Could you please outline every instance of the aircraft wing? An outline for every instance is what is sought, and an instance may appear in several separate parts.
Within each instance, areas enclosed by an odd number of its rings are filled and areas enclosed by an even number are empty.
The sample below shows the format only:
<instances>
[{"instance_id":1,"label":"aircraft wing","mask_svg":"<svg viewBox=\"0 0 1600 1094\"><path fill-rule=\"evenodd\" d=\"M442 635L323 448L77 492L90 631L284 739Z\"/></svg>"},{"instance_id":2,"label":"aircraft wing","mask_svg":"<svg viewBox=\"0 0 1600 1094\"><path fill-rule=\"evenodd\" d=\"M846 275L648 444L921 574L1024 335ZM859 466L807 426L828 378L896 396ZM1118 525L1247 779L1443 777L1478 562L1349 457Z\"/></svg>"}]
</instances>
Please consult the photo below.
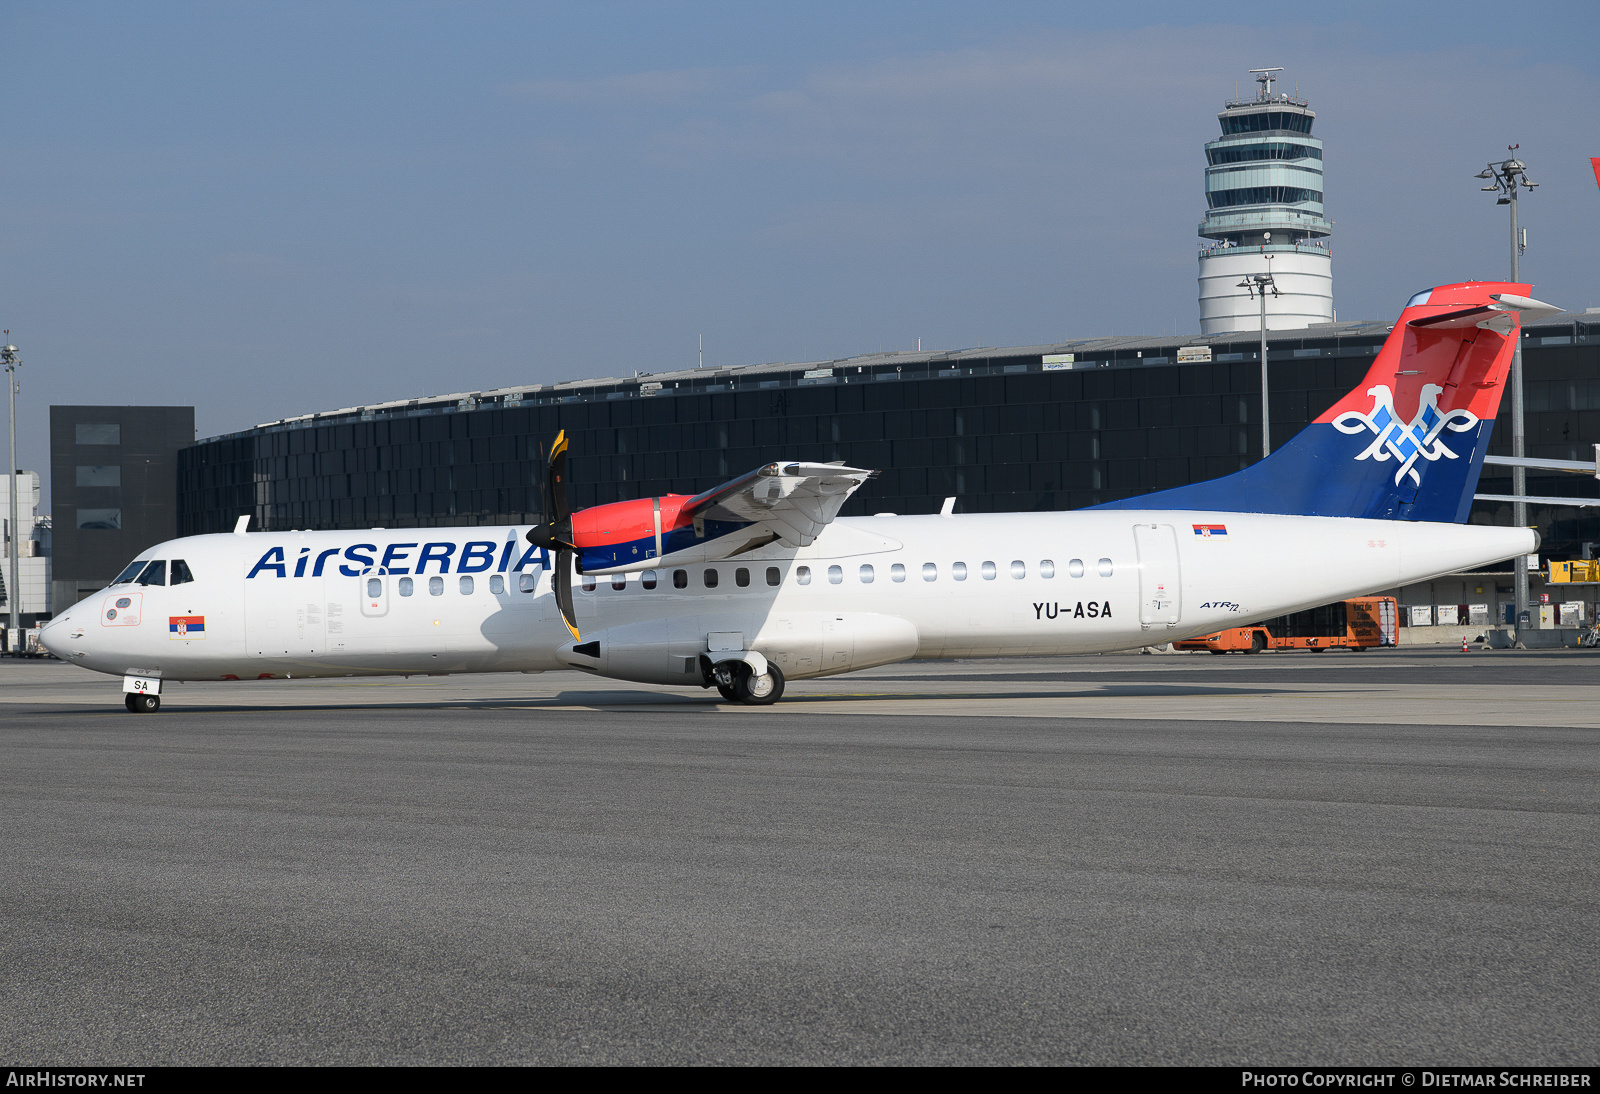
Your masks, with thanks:
<instances>
[{"instance_id":1,"label":"aircraft wing","mask_svg":"<svg viewBox=\"0 0 1600 1094\"><path fill-rule=\"evenodd\" d=\"M573 515L573 532L582 574L610 574L725 559L772 544L788 547L808 547L836 516L851 493L880 472L831 463L780 462L768 464L694 497L678 495L598 506Z\"/></svg>"},{"instance_id":2,"label":"aircraft wing","mask_svg":"<svg viewBox=\"0 0 1600 1094\"><path fill-rule=\"evenodd\" d=\"M807 547L836 516L846 500L859 486L880 473L833 463L772 463L697 496L685 503L681 512L696 521L747 522L774 536L777 543L791 547Z\"/></svg>"}]
</instances>

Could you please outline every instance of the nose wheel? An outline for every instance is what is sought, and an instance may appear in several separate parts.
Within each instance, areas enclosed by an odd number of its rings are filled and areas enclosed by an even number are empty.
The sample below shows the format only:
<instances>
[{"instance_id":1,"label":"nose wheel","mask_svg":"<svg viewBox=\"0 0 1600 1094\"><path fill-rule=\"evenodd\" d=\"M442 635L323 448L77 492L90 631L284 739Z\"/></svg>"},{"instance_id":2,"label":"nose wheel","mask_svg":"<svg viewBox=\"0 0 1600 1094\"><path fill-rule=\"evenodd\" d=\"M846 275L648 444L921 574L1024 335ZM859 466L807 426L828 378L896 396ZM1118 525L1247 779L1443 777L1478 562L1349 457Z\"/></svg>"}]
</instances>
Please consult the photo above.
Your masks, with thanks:
<instances>
[{"instance_id":1,"label":"nose wheel","mask_svg":"<svg viewBox=\"0 0 1600 1094\"><path fill-rule=\"evenodd\" d=\"M128 693L125 697L125 703L127 710L131 713L153 713L158 711L160 707L160 696L144 693Z\"/></svg>"}]
</instances>

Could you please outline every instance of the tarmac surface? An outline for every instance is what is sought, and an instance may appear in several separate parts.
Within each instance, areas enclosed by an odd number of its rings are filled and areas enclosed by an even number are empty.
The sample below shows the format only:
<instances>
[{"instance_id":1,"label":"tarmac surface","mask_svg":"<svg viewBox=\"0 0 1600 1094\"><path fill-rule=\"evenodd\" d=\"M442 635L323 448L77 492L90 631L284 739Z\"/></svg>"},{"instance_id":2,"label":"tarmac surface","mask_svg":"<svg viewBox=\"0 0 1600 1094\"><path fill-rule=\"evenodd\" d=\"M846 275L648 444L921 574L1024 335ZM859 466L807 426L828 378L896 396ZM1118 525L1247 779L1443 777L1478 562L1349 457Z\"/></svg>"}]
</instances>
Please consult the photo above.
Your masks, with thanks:
<instances>
[{"instance_id":1,"label":"tarmac surface","mask_svg":"<svg viewBox=\"0 0 1600 1094\"><path fill-rule=\"evenodd\" d=\"M731 707L710 693L636 686L573 674L169 685L158 715L126 714L117 680L52 662L0 662L0 1048L13 1064L849 1064L1594 1065L1600 1062L1600 651L1404 650L921 663L793 685L776 708Z\"/></svg>"}]
</instances>

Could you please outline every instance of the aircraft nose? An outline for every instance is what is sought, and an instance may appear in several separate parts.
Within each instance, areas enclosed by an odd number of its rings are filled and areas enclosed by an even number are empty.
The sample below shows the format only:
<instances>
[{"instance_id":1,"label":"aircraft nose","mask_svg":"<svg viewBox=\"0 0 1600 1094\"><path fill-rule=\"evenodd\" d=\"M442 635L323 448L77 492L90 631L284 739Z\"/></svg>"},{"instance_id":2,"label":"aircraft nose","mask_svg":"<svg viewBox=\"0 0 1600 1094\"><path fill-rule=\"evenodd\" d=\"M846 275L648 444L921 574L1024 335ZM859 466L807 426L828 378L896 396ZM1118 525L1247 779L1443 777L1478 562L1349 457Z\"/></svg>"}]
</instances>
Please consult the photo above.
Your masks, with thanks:
<instances>
[{"instance_id":1,"label":"aircraft nose","mask_svg":"<svg viewBox=\"0 0 1600 1094\"><path fill-rule=\"evenodd\" d=\"M84 627L72 617L78 613L70 612L66 615L49 621L40 629L39 640L42 647L56 657L63 660L69 659L68 646L84 637Z\"/></svg>"}]
</instances>

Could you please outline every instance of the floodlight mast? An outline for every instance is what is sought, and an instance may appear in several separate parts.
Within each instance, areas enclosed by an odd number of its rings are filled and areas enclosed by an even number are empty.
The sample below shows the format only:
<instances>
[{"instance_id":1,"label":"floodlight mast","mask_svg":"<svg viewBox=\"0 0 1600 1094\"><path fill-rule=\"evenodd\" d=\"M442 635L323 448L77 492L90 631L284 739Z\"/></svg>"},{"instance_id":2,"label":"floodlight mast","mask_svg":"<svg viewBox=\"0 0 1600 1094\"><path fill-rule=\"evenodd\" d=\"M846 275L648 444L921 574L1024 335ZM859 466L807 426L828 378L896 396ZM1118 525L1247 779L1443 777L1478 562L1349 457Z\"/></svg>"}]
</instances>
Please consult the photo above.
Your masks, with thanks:
<instances>
[{"instance_id":1,"label":"floodlight mast","mask_svg":"<svg viewBox=\"0 0 1600 1094\"><path fill-rule=\"evenodd\" d=\"M20 633L20 603L21 593L20 572L19 475L17 469L16 442L16 395L17 391L16 370L21 363L17 348L7 340L0 352L0 363L4 364L7 382L9 410L9 460L7 473L10 478L8 555L9 559L9 584L7 589L8 615L7 645ZM8 649L14 657L17 653L17 649ZM9 329L3 333L9 340Z\"/></svg>"},{"instance_id":2,"label":"floodlight mast","mask_svg":"<svg viewBox=\"0 0 1600 1094\"><path fill-rule=\"evenodd\" d=\"M1262 459L1271 453L1270 438L1269 392L1267 340L1266 302L1268 291L1275 296L1281 295L1270 271L1271 255L1267 255L1268 269L1266 273L1247 276L1238 286L1246 288L1249 295L1259 297L1260 307L1260 359L1261 381ZM1267 239L1270 240L1270 233L1266 233Z\"/></svg>"},{"instance_id":3,"label":"floodlight mast","mask_svg":"<svg viewBox=\"0 0 1600 1094\"><path fill-rule=\"evenodd\" d=\"M1525 164L1515 158L1509 158L1499 163L1490 163L1475 178L1492 181L1481 190L1500 193L1496 204L1508 205L1510 214L1510 269L1512 282L1519 282L1519 259L1524 247L1518 224L1518 196L1521 189L1531 190L1538 185L1528 178ZM1512 400L1512 457L1520 461L1525 459L1525 425L1522 356L1522 335L1515 338L1509 376ZM1518 556L1515 561L1515 625L1518 630L1529 622L1529 585L1527 556ZM1526 468L1519 462L1512 467L1513 524L1518 527L1527 527ZM1521 145L1508 145L1508 152L1514 153Z\"/></svg>"}]
</instances>

